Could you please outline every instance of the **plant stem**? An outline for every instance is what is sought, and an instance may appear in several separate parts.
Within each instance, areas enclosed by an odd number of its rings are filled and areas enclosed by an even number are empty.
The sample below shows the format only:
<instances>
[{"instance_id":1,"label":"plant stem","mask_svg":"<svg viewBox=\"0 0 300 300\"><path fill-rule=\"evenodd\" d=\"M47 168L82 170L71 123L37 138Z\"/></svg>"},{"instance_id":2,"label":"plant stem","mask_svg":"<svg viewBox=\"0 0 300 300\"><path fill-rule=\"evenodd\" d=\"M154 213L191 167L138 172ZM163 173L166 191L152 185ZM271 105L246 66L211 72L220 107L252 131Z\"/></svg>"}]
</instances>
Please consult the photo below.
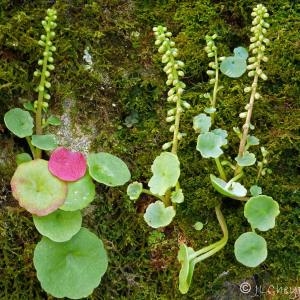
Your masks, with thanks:
<instances>
[{"instance_id":1,"label":"plant stem","mask_svg":"<svg viewBox=\"0 0 300 300\"><path fill-rule=\"evenodd\" d=\"M260 62L259 60L256 70L252 86L250 98L248 105L246 120L243 126L243 128L242 139L241 137L238 153L238 157L242 157L244 153L250 127L250 125L253 109L257 87L258 78L259 76L257 72L260 68ZM235 175L239 174L242 170L242 167L241 167L237 165L235 173Z\"/></svg>"},{"instance_id":2,"label":"plant stem","mask_svg":"<svg viewBox=\"0 0 300 300\"><path fill-rule=\"evenodd\" d=\"M29 146L34 159L40 158L38 156L37 158L37 154L36 151L37 153L37 148L36 148L33 146L29 137L25 137L27 142Z\"/></svg>"},{"instance_id":3,"label":"plant stem","mask_svg":"<svg viewBox=\"0 0 300 300\"><path fill-rule=\"evenodd\" d=\"M216 106L217 94L218 90L219 72L218 60L217 53L217 49L215 52L215 81L214 85L212 101L211 102L212 107L215 108ZM214 123L215 113L214 111L211 115L211 121L212 125Z\"/></svg>"},{"instance_id":4,"label":"plant stem","mask_svg":"<svg viewBox=\"0 0 300 300\"><path fill-rule=\"evenodd\" d=\"M207 258L211 256L220 250L227 244L228 238L228 231L227 227L226 222L220 208L220 204L219 206L215 207L217 218L221 227L223 234L223 238L219 241L213 244L201 249L195 253L192 257L193 261L194 264Z\"/></svg>"},{"instance_id":5,"label":"plant stem","mask_svg":"<svg viewBox=\"0 0 300 300\"><path fill-rule=\"evenodd\" d=\"M166 206L166 202L165 197L154 194L149 190L147 189L142 189L142 193L147 194L151 196L153 196L161 200Z\"/></svg>"},{"instance_id":6,"label":"plant stem","mask_svg":"<svg viewBox=\"0 0 300 300\"><path fill-rule=\"evenodd\" d=\"M225 181L227 181L226 173L225 172L221 163L220 162L219 158L215 158L215 160L217 167L218 170L221 178L222 179Z\"/></svg>"},{"instance_id":7,"label":"plant stem","mask_svg":"<svg viewBox=\"0 0 300 300\"><path fill-rule=\"evenodd\" d=\"M175 120L174 127L175 125L173 136L173 140L171 152L176 155L177 155L178 145L178 140L179 128L181 112L182 111L181 104L181 99L179 94L176 103L176 111Z\"/></svg>"},{"instance_id":8,"label":"plant stem","mask_svg":"<svg viewBox=\"0 0 300 300\"><path fill-rule=\"evenodd\" d=\"M36 134L38 135L42 135L43 131L42 120L42 111L44 95L46 76L47 67L48 61L48 55L44 55L40 82L38 88L38 96L36 114L36 120L35 118L36 124L35 123L36 129ZM50 40L50 35L51 34L47 33L45 43L46 47L45 48L45 52L48 53L49 51L49 47L48 43ZM36 150L36 154L37 158L41 158L41 150L37 148Z\"/></svg>"}]
</instances>

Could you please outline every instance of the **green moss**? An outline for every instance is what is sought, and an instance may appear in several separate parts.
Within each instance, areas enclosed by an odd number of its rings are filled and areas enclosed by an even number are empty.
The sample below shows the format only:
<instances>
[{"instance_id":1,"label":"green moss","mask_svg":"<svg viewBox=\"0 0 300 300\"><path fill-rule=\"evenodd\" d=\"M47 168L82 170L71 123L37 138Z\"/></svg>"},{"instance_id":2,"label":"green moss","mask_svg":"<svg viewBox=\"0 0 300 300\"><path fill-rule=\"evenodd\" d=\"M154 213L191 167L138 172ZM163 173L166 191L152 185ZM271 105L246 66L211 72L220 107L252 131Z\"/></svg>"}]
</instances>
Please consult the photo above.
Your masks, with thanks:
<instances>
[{"instance_id":1,"label":"green moss","mask_svg":"<svg viewBox=\"0 0 300 300\"><path fill-rule=\"evenodd\" d=\"M146 185L151 175L150 167L162 144L171 138L165 118L167 108L165 80L160 59L153 44L152 26L162 24L173 32L180 58L186 62L185 77L187 88L184 98L194 106L182 119L182 130L189 135L181 142L179 154L182 168L181 181L186 201L178 207L175 223L163 232L165 238L157 244L149 243L151 232L142 219L143 206L152 199L145 197L134 206L125 193L126 187L119 189L98 186L97 199L87 211L86 224L104 240L110 259L110 266L101 284L90 299L240 299L239 288L234 287L247 279L257 277L263 285L295 286L300 267L297 257L299 243L297 239L299 188L299 80L299 21L299 5L286 0L267 0L263 2L270 12L271 27L268 34L271 41L266 69L269 80L259 87L263 98L255 103L253 123L256 127L255 134L270 152L269 166L274 173L262 178L261 184L265 192L280 202L281 212L276 227L264 235L268 242L269 256L264 265L253 269L245 268L236 262L233 255L234 240L242 233L250 229L243 216L242 204L226 199L222 200L222 207L230 233L229 242L222 251L197 266L189 295L183 296L177 291L179 266L177 259L178 240L183 239L196 249L220 238L221 233L213 208L221 199L210 187L208 174L217 172L215 166L209 160L203 160L196 150L196 136L191 127L193 116L203 111L206 101L201 95L209 90L208 77L205 73L209 62L204 51L205 35L217 32L220 37L217 41L220 54L229 55L235 46L249 46L250 13L256 1L162 1L106 1L56 1L58 16L56 64L52 79L50 110L61 116L65 112L64 102L70 98L74 100L71 116L74 122L80 118L81 131L92 137L91 151L108 151L123 158L132 170L132 179L141 181ZM2 115L10 108L35 99L33 74L41 53L37 44L42 28L40 23L51 1L3 1L0 16L0 59L4 62L0 67L0 132L4 127ZM17 138L12 145L8 132L4 131L1 138L1 150L10 141L9 156L0 159L11 163L4 165L0 164L0 172L4 188L1 192L0 234L0 268L3 273L0 283L0 299L45 299L32 266L32 251L39 238L32 226L31 219L18 210L8 208L15 203L9 192L9 181L14 168L13 155L22 151L24 146ZM230 131L233 126L243 126L237 115L248 100L241 91L250 82L247 76L233 81L222 78L225 88L220 94L219 108L223 113L215 122ZM83 50L88 47L93 60L93 70L84 70ZM233 141L226 153L234 159L236 153L237 138L231 133L228 138ZM124 119L134 112L138 113L138 122L128 129ZM197 220L205 223L203 230L197 233L192 226Z\"/></svg>"}]
</instances>

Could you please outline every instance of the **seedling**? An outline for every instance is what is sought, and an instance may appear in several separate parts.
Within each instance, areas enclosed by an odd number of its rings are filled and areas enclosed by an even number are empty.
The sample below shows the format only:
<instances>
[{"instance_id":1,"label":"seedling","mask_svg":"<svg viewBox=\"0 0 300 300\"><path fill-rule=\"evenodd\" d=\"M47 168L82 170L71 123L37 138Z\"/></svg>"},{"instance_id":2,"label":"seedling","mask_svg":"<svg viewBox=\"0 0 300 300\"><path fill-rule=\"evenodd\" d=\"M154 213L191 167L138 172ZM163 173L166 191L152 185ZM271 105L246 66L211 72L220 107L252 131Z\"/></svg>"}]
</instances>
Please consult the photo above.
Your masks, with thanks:
<instances>
[{"instance_id":1,"label":"seedling","mask_svg":"<svg viewBox=\"0 0 300 300\"><path fill-rule=\"evenodd\" d=\"M27 139L32 154L24 153L17 155L17 162L18 166L11 180L12 194L23 208L32 214L35 227L43 237L35 248L33 260L41 286L46 292L57 298L67 297L73 299L80 299L89 296L100 283L102 277L106 271L108 264L107 254L102 241L87 229L82 227L82 215L81 210L88 206L95 198L95 185L93 180L111 187L123 185L130 179L131 175L125 163L117 157L108 153L91 153L87 155L87 160L81 152L73 152L63 147L58 147L55 135L51 134L43 134L43 130L50 125L59 126L61 121L56 117L48 115L48 101L51 97L47 90L51 85L49 80L50 72L54 69L53 60L53 53L56 49L53 43L56 14L55 9L48 9L46 17L42 24L46 32L38 43L44 48L43 58L37 62L43 69L35 71L34 75L40 78L40 82L36 90L38 94L38 100L24 105L24 109L14 108L7 112L4 118L7 128L18 137ZM42 159L42 151L52 151L49 161Z\"/></svg>"},{"instance_id":2,"label":"seedling","mask_svg":"<svg viewBox=\"0 0 300 300\"><path fill-rule=\"evenodd\" d=\"M158 52L162 55L162 63L165 64L164 71L168 77L166 84L171 87L168 92L168 96L167 101L173 105L173 108L170 108L167 113L166 121L172 124L169 130L173 135L173 139L162 146L163 151L160 155L156 157L151 167L153 175L148 182L149 189L143 187L141 183L136 182L132 183L128 186L127 193L131 200L137 200L142 193L150 195L158 200L148 206L144 215L144 219L149 226L153 228L165 227L171 223L176 213L175 209L175 205L184 201L184 196L179 184L180 170L180 164L177 153L179 142L184 136L180 131L180 118L185 109L190 108L190 104L180 98L184 91L185 85L180 78L185 75L182 70L184 63L177 59L178 51L175 47L175 43L171 39L172 33L167 31L167 27L159 26L153 28L156 39L155 45L159 46ZM170 148L170 152L166 151Z\"/></svg>"},{"instance_id":3,"label":"seedling","mask_svg":"<svg viewBox=\"0 0 300 300\"><path fill-rule=\"evenodd\" d=\"M269 24L264 20L269 16L265 7L259 3L254 9L251 15L254 17L251 30L253 34L249 48L252 56L248 59L248 51L242 47L234 48L234 56L223 58L218 56L218 51L215 41L218 35L206 36L207 45L205 49L209 57L215 59L208 64L211 69L206 72L211 77L210 82L213 86L213 92L205 94L211 104L203 110L204 112L195 117L193 127L199 134L196 147L203 158L210 158L214 159L219 175L210 174L211 184L218 193L225 197L245 202L244 209L244 215L249 223L252 231L241 234L234 244L234 252L237 260L244 265L250 267L255 267L262 263L267 257L267 244L264 238L258 234L255 230L266 231L275 226L275 219L279 213L278 203L271 197L262 194L262 188L256 185L250 186L250 196L243 184L239 182L245 175L245 167L254 166L257 160L255 154L249 151L252 146L259 145L259 139L249 133L254 127L251 123L251 119L255 100L259 100L262 96L257 92L259 79L266 80L266 76L262 69L263 62L267 62L265 51L270 41L265 37ZM238 127L233 129L240 141L238 152L234 160L230 157L223 159L223 147L228 144L226 130L219 128L212 129L215 125L215 117L218 112L217 107L217 99L218 93L221 88L219 84L220 78L220 72L232 78L238 78L243 74L248 70L248 76L254 78L251 87L245 87L245 93L250 93L250 99L240 117L246 119L241 131ZM196 251L184 244L181 245L178 255L178 259L181 264L181 270L179 276L179 289L182 294L187 293L192 279L195 264L213 255L226 245L228 238L228 230L219 204L216 208L217 217L223 233L223 238L219 241ZM258 168L257 183L263 172L266 162L267 151L261 147L262 161L257 163Z\"/></svg>"}]
</instances>

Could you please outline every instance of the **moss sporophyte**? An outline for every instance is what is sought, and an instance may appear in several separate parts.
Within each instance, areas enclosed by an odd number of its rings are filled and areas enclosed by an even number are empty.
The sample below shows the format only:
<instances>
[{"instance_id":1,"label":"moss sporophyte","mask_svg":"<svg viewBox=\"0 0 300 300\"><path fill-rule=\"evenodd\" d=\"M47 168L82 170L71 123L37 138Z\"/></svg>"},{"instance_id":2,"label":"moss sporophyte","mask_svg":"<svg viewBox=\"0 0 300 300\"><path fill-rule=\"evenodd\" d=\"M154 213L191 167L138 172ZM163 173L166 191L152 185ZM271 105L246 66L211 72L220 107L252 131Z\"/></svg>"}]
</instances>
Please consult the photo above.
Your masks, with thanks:
<instances>
[{"instance_id":1,"label":"moss sporophyte","mask_svg":"<svg viewBox=\"0 0 300 300\"><path fill-rule=\"evenodd\" d=\"M60 126L60 119L48 114L50 95L50 71L54 70L53 57L56 48L53 44L57 18L55 9L48 9L46 18L42 22L45 31L38 44L44 48L43 57L38 62L42 69L34 71L34 76L39 77L40 81L36 91L38 95L38 99L32 103L25 103L24 109L14 108L6 113L4 119L7 128L14 134L20 138L26 138L32 153L20 153L16 159L18 166L11 180L12 194L22 207L33 215L33 221L36 228L43 237L36 246L33 260L41 286L48 293L57 298L67 297L73 299L80 299L89 296L98 285L107 269L108 263L107 254L102 241L94 234L87 229L82 227L82 215L81 210L85 208L95 199L95 186L94 181L111 187L123 185L130 180L131 175L125 163L117 157L105 152L88 154L87 158L79 152L73 152L63 147L58 147L56 136L52 134L42 134L49 125ZM50 153L49 161L41 158L43 149L46 157ZM35 115L34 119L31 114Z\"/></svg>"}]
</instances>

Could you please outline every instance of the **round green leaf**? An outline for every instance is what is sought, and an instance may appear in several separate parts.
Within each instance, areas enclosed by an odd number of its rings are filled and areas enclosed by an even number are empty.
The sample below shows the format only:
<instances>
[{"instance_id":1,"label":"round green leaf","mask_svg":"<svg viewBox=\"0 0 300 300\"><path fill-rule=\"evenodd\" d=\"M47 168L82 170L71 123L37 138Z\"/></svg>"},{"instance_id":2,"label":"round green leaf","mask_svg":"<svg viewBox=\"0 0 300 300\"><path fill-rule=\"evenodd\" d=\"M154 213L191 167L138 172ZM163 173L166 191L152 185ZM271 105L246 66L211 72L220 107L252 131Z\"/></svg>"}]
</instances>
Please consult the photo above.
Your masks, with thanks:
<instances>
[{"instance_id":1,"label":"round green leaf","mask_svg":"<svg viewBox=\"0 0 300 300\"><path fill-rule=\"evenodd\" d=\"M127 188L127 194L130 198L132 200L137 200L142 192L143 188L143 187L142 183L136 182L132 182L134 183L129 184Z\"/></svg>"},{"instance_id":2,"label":"round green leaf","mask_svg":"<svg viewBox=\"0 0 300 300\"><path fill-rule=\"evenodd\" d=\"M234 56L237 57L238 57L245 60L248 58L248 52L246 48L242 47L239 47L235 48L233 52L234 52Z\"/></svg>"},{"instance_id":3,"label":"round green leaf","mask_svg":"<svg viewBox=\"0 0 300 300\"><path fill-rule=\"evenodd\" d=\"M64 242L69 240L80 230L82 222L82 217L80 211L68 212L59 209L46 216L38 217L40 216L33 216L33 219L35 226L39 232L41 234L56 242Z\"/></svg>"},{"instance_id":4,"label":"round green leaf","mask_svg":"<svg viewBox=\"0 0 300 300\"><path fill-rule=\"evenodd\" d=\"M244 214L251 226L258 229L262 231L267 231L275 226L275 218L279 215L280 211L279 210L279 206L277 202L272 199L274 198L264 195L259 195L250 198L246 203L244 209Z\"/></svg>"},{"instance_id":5,"label":"round green leaf","mask_svg":"<svg viewBox=\"0 0 300 300\"><path fill-rule=\"evenodd\" d=\"M208 132L211 126L211 117L210 117L205 114L201 113L193 118L193 128L196 132L200 132L203 133Z\"/></svg>"},{"instance_id":6,"label":"round green leaf","mask_svg":"<svg viewBox=\"0 0 300 300\"><path fill-rule=\"evenodd\" d=\"M180 164L177 155L169 152L163 152L157 157L156 157L151 167L153 175L150 179L148 184L152 193L158 195L163 196L170 187L174 187L176 184L180 175Z\"/></svg>"},{"instance_id":7,"label":"round green leaf","mask_svg":"<svg viewBox=\"0 0 300 300\"><path fill-rule=\"evenodd\" d=\"M250 154L247 150L243 155L244 156L240 157L239 156L235 158L239 166L243 167L247 166L251 166L251 165L255 164L256 160L255 154L251 153Z\"/></svg>"},{"instance_id":8,"label":"round green leaf","mask_svg":"<svg viewBox=\"0 0 300 300\"><path fill-rule=\"evenodd\" d=\"M247 192L247 191L244 187L244 186L237 182L232 182L229 186L227 182L226 182L220 178L218 178L212 174L210 174L210 179L213 186L219 193L227 197L240 200L242 198L246 196Z\"/></svg>"},{"instance_id":9,"label":"round green leaf","mask_svg":"<svg viewBox=\"0 0 300 300\"><path fill-rule=\"evenodd\" d=\"M94 200L95 194L95 183L94 185L92 178L88 175L90 174L86 174L85 176L76 181L67 183L68 189L67 195L63 205L59 208L65 211L73 211L80 210L86 207Z\"/></svg>"},{"instance_id":10,"label":"round green leaf","mask_svg":"<svg viewBox=\"0 0 300 300\"><path fill-rule=\"evenodd\" d=\"M161 201L157 201L154 203L152 203L148 206L144 215L144 219L149 226L153 228L165 227L171 223L175 215L175 210L173 206L165 207L164 203Z\"/></svg>"},{"instance_id":11,"label":"round green leaf","mask_svg":"<svg viewBox=\"0 0 300 300\"><path fill-rule=\"evenodd\" d=\"M72 299L81 299L90 295L99 284L104 273L106 272L108 264L108 258L102 242L96 235L82 227L79 232L68 241L59 243L54 242L46 237L42 238L35 248L33 261L37 272L37 276L44 290L48 293L55 297L60 298L66 297Z\"/></svg>"},{"instance_id":12,"label":"round green leaf","mask_svg":"<svg viewBox=\"0 0 300 300\"><path fill-rule=\"evenodd\" d=\"M231 57L226 57L222 62L220 66L220 69L222 73L231 78L237 78L244 74L246 72L247 66L246 60L237 56L229 56Z\"/></svg>"},{"instance_id":13,"label":"round green leaf","mask_svg":"<svg viewBox=\"0 0 300 300\"><path fill-rule=\"evenodd\" d=\"M196 149L201 153L202 157L207 158L218 158L223 152L221 148L223 144L223 138L219 135L212 132L208 132L201 134L198 136Z\"/></svg>"},{"instance_id":14,"label":"round green leaf","mask_svg":"<svg viewBox=\"0 0 300 300\"><path fill-rule=\"evenodd\" d=\"M192 226L196 229L195 230L199 231L203 229L204 224L201 222L197 222Z\"/></svg>"},{"instance_id":15,"label":"round green leaf","mask_svg":"<svg viewBox=\"0 0 300 300\"><path fill-rule=\"evenodd\" d=\"M23 110L19 108L15 108L10 110L5 114L4 119L5 124L8 129L17 136L21 138L27 137L32 135L34 126L33 119L28 111Z\"/></svg>"},{"instance_id":16,"label":"round green leaf","mask_svg":"<svg viewBox=\"0 0 300 300\"><path fill-rule=\"evenodd\" d=\"M67 194L67 187L66 183L60 180L51 174L48 169L48 162L42 159L38 159L20 164L17 168L13 176L11 181L12 193L15 199L19 200L19 205L33 214L40 216L46 215L54 211L63 204Z\"/></svg>"},{"instance_id":17,"label":"round green leaf","mask_svg":"<svg viewBox=\"0 0 300 300\"><path fill-rule=\"evenodd\" d=\"M262 188L256 185L252 185L250 188L250 192L252 196L257 196L261 194L262 194Z\"/></svg>"},{"instance_id":18,"label":"round green leaf","mask_svg":"<svg viewBox=\"0 0 300 300\"><path fill-rule=\"evenodd\" d=\"M98 182L110 186L120 186L124 184L130 180L131 175L129 170L126 164L119 158L113 155L108 153L101 152L99 153L93 153L88 155L87 164L88 162L89 172L92 178Z\"/></svg>"},{"instance_id":19,"label":"round green leaf","mask_svg":"<svg viewBox=\"0 0 300 300\"><path fill-rule=\"evenodd\" d=\"M248 146L259 145L259 139L254 136L248 136L247 140L247 144Z\"/></svg>"},{"instance_id":20,"label":"round green leaf","mask_svg":"<svg viewBox=\"0 0 300 300\"><path fill-rule=\"evenodd\" d=\"M171 195L171 201L174 203L180 203L184 202L184 195L182 191L182 189L178 189L178 190L172 192Z\"/></svg>"},{"instance_id":21,"label":"round green leaf","mask_svg":"<svg viewBox=\"0 0 300 300\"><path fill-rule=\"evenodd\" d=\"M195 265L192 259L191 261L189 257L195 253L193 249L191 247L187 247L185 244L181 244L180 247L177 258L179 262L181 265L181 269L179 275L179 289L182 294L186 294L188 291L192 280L194 268Z\"/></svg>"},{"instance_id":22,"label":"round green leaf","mask_svg":"<svg viewBox=\"0 0 300 300\"><path fill-rule=\"evenodd\" d=\"M32 157L27 153L19 153L21 154L17 154L16 157L16 161L17 165L19 165L25 162L28 162L32 160Z\"/></svg>"},{"instance_id":23,"label":"round green leaf","mask_svg":"<svg viewBox=\"0 0 300 300\"><path fill-rule=\"evenodd\" d=\"M48 151L56 149L58 145L57 142L56 138L54 134L49 134L45 135L32 135L32 139L31 141L32 145L40 149Z\"/></svg>"},{"instance_id":24,"label":"round green leaf","mask_svg":"<svg viewBox=\"0 0 300 300\"><path fill-rule=\"evenodd\" d=\"M61 121L58 117L54 116L50 116L47 120L48 124L52 125L53 126L59 126L61 125Z\"/></svg>"},{"instance_id":25,"label":"round green leaf","mask_svg":"<svg viewBox=\"0 0 300 300\"><path fill-rule=\"evenodd\" d=\"M222 146L227 145L227 141L228 143L227 138L228 134L227 131L219 128L212 130L211 132L221 137L222 141Z\"/></svg>"},{"instance_id":26,"label":"round green leaf","mask_svg":"<svg viewBox=\"0 0 300 300\"><path fill-rule=\"evenodd\" d=\"M247 232L239 236L235 243L234 248L234 252L237 260L244 265L248 267L255 267L264 261L267 257L267 244L264 238L260 236L253 232Z\"/></svg>"}]
</instances>

